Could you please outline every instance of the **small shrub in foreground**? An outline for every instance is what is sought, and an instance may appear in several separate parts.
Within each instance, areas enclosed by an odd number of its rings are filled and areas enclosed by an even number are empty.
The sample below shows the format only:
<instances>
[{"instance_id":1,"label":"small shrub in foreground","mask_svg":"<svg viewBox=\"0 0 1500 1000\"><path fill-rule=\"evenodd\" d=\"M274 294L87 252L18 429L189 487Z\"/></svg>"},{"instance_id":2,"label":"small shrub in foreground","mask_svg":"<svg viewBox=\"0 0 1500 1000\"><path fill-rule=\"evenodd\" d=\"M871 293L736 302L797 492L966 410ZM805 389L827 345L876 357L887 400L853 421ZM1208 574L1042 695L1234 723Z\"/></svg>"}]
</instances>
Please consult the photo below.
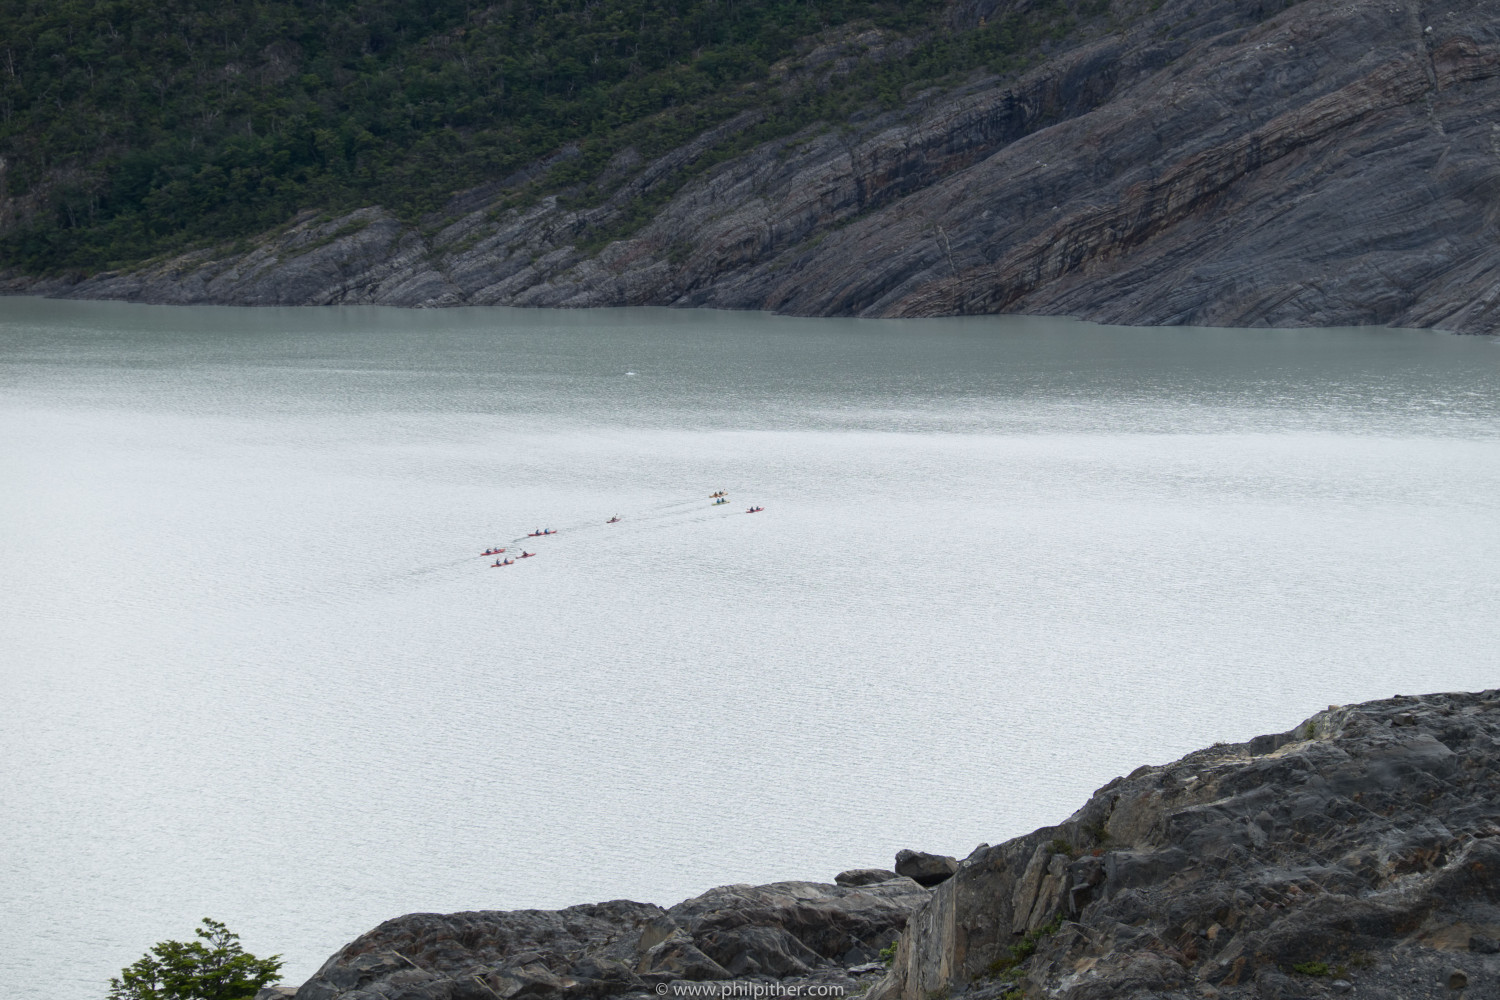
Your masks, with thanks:
<instances>
[{"instance_id":1,"label":"small shrub in foreground","mask_svg":"<svg viewBox=\"0 0 1500 1000\"><path fill-rule=\"evenodd\" d=\"M237 936L223 924L205 917L195 934L202 940L189 943L174 941L158 942L144 957L122 970L121 977L110 979L109 1000L251 1000L258 991L277 977L282 965L279 955L263 959L244 952Z\"/></svg>"}]
</instances>

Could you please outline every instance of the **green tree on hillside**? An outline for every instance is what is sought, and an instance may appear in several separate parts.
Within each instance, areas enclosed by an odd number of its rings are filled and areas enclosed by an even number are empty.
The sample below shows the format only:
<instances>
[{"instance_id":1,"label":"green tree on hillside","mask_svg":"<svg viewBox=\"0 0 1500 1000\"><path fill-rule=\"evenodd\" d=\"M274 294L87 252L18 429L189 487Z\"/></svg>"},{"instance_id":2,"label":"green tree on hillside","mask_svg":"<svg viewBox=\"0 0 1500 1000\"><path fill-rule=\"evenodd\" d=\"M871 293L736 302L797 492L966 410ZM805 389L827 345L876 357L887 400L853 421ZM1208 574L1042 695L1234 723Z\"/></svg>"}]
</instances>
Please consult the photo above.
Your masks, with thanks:
<instances>
[{"instance_id":1,"label":"green tree on hillside","mask_svg":"<svg viewBox=\"0 0 1500 1000\"><path fill-rule=\"evenodd\" d=\"M283 963L278 955L263 960L244 952L239 943L239 936L229 931L224 924L205 917L195 934L202 940L189 943L174 941L158 942L146 955L122 971L121 977L110 980L109 1000L248 1000L278 975Z\"/></svg>"},{"instance_id":2,"label":"green tree on hillside","mask_svg":"<svg viewBox=\"0 0 1500 1000\"><path fill-rule=\"evenodd\" d=\"M304 211L336 213L378 204L409 223L434 218L458 191L507 180L516 203L558 192L577 205L598 204L626 182L625 173L605 169L623 152L644 163L752 107L765 112L759 125L739 133L691 164L701 171L753 144L821 122L835 126L860 109L897 106L912 93L961 80L968 71L1011 72L1040 44L1057 42L1081 19L1104 16L1110 0L1042 0L1000 7L988 21L958 32L950 27L946 0L0 0L0 270L73 275L128 265L192 247L220 246L285 225ZM856 73L785 75L771 71L840 27L879 29L890 54ZM630 217L638 225L654 208L646 203Z\"/></svg>"}]
</instances>

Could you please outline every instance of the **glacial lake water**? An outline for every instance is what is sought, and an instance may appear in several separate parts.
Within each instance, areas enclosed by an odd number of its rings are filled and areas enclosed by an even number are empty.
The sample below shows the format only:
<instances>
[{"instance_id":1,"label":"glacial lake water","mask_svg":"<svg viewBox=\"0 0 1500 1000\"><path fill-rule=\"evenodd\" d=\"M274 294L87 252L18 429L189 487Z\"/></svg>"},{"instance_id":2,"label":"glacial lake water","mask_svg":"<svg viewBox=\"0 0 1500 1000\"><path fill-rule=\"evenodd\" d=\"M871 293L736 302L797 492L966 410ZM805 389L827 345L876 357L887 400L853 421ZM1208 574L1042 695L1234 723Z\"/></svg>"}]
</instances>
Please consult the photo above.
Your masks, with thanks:
<instances>
[{"instance_id":1,"label":"glacial lake water","mask_svg":"<svg viewBox=\"0 0 1500 1000\"><path fill-rule=\"evenodd\" d=\"M1500 684L1500 341L1378 329L1304 331L1107 328L1060 320L817 321L711 312L172 308L0 298L0 682L0 996L16 1000L98 1000L110 976L162 938L188 939L201 916L227 921L253 953L285 955L285 982L300 982L343 942L405 911L546 907L624 897L669 904L720 883L807 879L890 862L903 846L958 854L1062 819L1113 776L1208 745L1286 729L1331 703ZM498 570L478 553L492 543L539 556Z\"/></svg>"}]
</instances>

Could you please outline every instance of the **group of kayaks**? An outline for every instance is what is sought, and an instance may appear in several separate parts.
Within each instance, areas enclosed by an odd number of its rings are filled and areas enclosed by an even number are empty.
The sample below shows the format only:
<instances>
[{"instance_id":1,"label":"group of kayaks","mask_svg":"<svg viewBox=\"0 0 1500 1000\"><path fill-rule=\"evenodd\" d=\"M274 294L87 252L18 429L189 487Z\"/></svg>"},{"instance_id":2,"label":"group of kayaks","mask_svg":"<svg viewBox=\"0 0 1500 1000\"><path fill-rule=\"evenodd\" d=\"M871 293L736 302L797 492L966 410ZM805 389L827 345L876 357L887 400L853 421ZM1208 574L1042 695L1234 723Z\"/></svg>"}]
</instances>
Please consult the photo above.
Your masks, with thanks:
<instances>
[{"instance_id":1,"label":"group of kayaks","mask_svg":"<svg viewBox=\"0 0 1500 1000\"><path fill-rule=\"evenodd\" d=\"M709 495L712 501L711 506L729 504L728 493L722 490ZM765 509L760 506L752 506L746 510L746 513L754 513L763 511Z\"/></svg>"},{"instance_id":2,"label":"group of kayaks","mask_svg":"<svg viewBox=\"0 0 1500 1000\"><path fill-rule=\"evenodd\" d=\"M523 549L519 556L512 558L498 559L489 565L494 568L514 565L518 560L536 557L537 553L532 553ZM480 553L483 557L503 555L506 551L506 547L493 546ZM538 528L525 537L542 537L557 534L557 529L546 529Z\"/></svg>"},{"instance_id":3,"label":"group of kayaks","mask_svg":"<svg viewBox=\"0 0 1500 1000\"><path fill-rule=\"evenodd\" d=\"M494 568L512 565L521 559L533 558L537 553L530 553L523 549L520 555L514 558L497 559L490 566ZM482 552L480 556L499 556L507 552L505 547L494 546ZM525 537L540 537L557 533L557 529L542 529L538 528Z\"/></svg>"},{"instance_id":4,"label":"group of kayaks","mask_svg":"<svg viewBox=\"0 0 1500 1000\"><path fill-rule=\"evenodd\" d=\"M492 546L481 553L482 557L497 556L496 561L490 564L491 568L513 565L520 559L533 558L536 554L523 550L520 555L514 558L499 559L506 551L506 547ZM727 492L719 491L710 495L713 507L729 503ZM537 528L525 537L543 537L557 534L559 530ZM751 506L745 513L756 513L764 510L763 506ZM622 519L618 514L603 523L610 524L619 523Z\"/></svg>"}]
</instances>

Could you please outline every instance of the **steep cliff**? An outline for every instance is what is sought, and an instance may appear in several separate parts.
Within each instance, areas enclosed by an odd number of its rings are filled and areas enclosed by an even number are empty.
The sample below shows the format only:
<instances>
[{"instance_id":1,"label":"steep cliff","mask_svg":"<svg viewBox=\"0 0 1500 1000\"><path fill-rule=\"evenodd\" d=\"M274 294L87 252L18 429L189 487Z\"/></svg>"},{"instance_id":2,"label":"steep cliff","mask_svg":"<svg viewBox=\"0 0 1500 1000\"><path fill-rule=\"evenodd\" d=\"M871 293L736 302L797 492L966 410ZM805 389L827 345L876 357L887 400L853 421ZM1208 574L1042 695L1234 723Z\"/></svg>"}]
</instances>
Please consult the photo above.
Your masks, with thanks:
<instances>
[{"instance_id":1,"label":"steep cliff","mask_svg":"<svg viewBox=\"0 0 1500 1000\"><path fill-rule=\"evenodd\" d=\"M1117 0L1101 22L1017 76L977 79L956 91L923 93L899 109L828 123L759 145L681 184L686 167L761 121L753 109L650 164L619 156L608 170L630 178L602 203L585 209L558 195L511 208L512 189L499 183L467 192L421 225L406 225L377 205L339 218L309 218L236 251L200 252L122 273L43 282L11 276L8 289L93 298L256 304L376 303L409 306L489 304L574 307L648 304L767 310L806 315L913 316L1007 312L1055 314L1126 324L1285 325L1386 324L1484 333L1496 328L1500 269L1500 5L1482 0L1307 0L1285 8L1267 0L1167 0L1152 9ZM886 57L880 31L841 35L824 47L845 73ZM1027 5L984 1L953 16L993 20Z\"/></svg>"}]
</instances>

